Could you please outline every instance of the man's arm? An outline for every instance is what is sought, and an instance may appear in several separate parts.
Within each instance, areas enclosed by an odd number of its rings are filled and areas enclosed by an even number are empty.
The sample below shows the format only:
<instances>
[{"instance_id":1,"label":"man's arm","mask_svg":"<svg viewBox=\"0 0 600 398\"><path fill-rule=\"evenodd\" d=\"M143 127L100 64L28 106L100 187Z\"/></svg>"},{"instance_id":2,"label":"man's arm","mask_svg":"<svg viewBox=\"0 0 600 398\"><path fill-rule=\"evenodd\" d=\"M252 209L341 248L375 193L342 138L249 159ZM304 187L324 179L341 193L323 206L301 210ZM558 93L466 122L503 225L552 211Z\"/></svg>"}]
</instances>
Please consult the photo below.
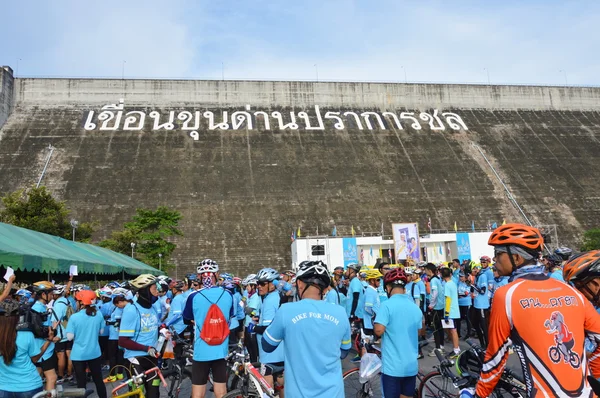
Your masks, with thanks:
<instances>
[{"instance_id":1,"label":"man's arm","mask_svg":"<svg viewBox=\"0 0 600 398\"><path fill-rule=\"evenodd\" d=\"M506 297L507 289L502 289L496 293L496 298L493 302L491 310L491 315L489 331L489 342L479 380L476 387L476 394L480 397L487 397L492 393L498 382L505 368L509 353L509 348L511 344L510 337L511 326L506 313Z\"/></svg>"},{"instance_id":2,"label":"man's arm","mask_svg":"<svg viewBox=\"0 0 600 398\"><path fill-rule=\"evenodd\" d=\"M598 314L591 303L585 298L585 314L584 329L588 338L593 342L596 343L596 348L588 360L590 372L591 372L593 377L597 379L600 378L600 314Z\"/></svg>"},{"instance_id":3,"label":"man's arm","mask_svg":"<svg viewBox=\"0 0 600 398\"><path fill-rule=\"evenodd\" d=\"M283 313L281 309L280 309L275 316L273 320L263 333L261 344L264 351L268 353L273 352L282 341L284 337L284 328Z\"/></svg>"},{"instance_id":4,"label":"man's arm","mask_svg":"<svg viewBox=\"0 0 600 398\"><path fill-rule=\"evenodd\" d=\"M9 295L12 288L14 282L16 278L17 277L13 274L9 279L1 295L0 296L0 302L4 301Z\"/></svg>"},{"instance_id":5,"label":"man's arm","mask_svg":"<svg viewBox=\"0 0 600 398\"><path fill-rule=\"evenodd\" d=\"M360 296L360 293L358 292L353 292L352 300L352 304L350 314L351 318L355 316L356 309L357 309Z\"/></svg>"}]
</instances>

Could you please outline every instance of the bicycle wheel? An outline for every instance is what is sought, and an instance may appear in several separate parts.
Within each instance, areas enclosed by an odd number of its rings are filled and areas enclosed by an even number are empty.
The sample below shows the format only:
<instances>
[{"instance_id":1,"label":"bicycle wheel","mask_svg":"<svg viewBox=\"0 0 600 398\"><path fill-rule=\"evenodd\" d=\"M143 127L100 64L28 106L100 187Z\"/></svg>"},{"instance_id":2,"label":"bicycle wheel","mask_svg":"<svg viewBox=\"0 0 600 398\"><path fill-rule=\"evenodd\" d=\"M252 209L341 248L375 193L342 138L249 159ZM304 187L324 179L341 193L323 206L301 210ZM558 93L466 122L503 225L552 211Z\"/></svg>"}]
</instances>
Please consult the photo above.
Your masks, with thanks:
<instances>
[{"instance_id":1,"label":"bicycle wheel","mask_svg":"<svg viewBox=\"0 0 600 398\"><path fill-rule=\"evenodd\" d=\"M356 368L349 370L343 374L345 397L367 398L368 397L379 398L383 397L382 391L381 380L379 376L371 378L367 383L361 384L359 380L359 368Z\"/></svg>"},{"instance_id":2,"label":"bicycle wheel","mask_svg":"<svg viewBox=\"0 0 600 398\"><path fill-rule=\"evenodd\" d=\"M501 386L497 386L490 396L490 397L495 398L526 398L526 392L520 389Z\"/></svg>"},{"instance_id":3,"label":"bicycle wheel","mask_svg":"<svg viewBox=\"0 0 600 398\"><path fill-rule=\"evenodd\" d=\"M449 378L443 376L440 372L435 371L426 375L421 382L418 389L418 398L458 398L460 393L459 389L457 389Z\"/></svg>"},{"instance_id":4,"label":"bicycle wheel","mask_svg":"<svg viewBox=\"0 0 600 398\"><path fill-rule=\"evenodd\" d=\"M246 394L242 394L244 393L240 390L234 390L225 394L223 398L262 398L262 395L260 395L255 391L248 391L248 393Z\"/></svg>"}]
</instances>

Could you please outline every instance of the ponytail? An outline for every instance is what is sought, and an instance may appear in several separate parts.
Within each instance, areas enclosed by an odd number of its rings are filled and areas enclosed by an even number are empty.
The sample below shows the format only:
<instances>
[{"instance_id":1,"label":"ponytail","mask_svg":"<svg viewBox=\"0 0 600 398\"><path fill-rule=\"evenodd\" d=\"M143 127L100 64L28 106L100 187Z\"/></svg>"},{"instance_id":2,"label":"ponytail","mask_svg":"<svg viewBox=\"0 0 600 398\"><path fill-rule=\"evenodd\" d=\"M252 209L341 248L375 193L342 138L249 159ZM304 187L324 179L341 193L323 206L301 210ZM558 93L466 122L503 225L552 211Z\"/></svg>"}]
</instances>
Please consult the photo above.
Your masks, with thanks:
<instances>
[{"instance_id":1,"label":"ponytail","mask_svg":"<svg viewBox=\"0 0 600 398\"><path fill-rule=\"evenodd\" d=\"M86 315L91 316L95 316L97 312L97 308L93 305L89 305L85 306Z\"/></svg>"}]
</instances>

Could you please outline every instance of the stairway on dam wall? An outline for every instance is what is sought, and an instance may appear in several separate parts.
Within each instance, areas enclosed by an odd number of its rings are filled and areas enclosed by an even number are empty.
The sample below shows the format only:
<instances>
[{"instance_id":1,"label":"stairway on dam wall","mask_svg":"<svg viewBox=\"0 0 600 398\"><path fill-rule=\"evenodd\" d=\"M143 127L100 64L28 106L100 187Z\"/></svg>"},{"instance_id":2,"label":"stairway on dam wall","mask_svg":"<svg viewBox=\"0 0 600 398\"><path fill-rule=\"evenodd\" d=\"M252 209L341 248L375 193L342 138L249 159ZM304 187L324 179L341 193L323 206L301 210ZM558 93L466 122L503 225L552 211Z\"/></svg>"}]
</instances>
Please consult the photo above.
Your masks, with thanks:
<instances>
[{"instance_id":1,"label":"stairway on dam wall","mask_svg":"<svg viewBox=\"0 0 600 398\"><path fill-rule=\"evenodd\" d=\"M429 216L435 229L452 229L455 221L461 229L470 229L472 220L481 228L490 221L523 221L474 143L478 145L531 219L539 225L557 225L560 244L576 244L582 232L600 223L600 189L594 182L600 171L600 96L598 88L514 88L474 87L472 96L464 86L449 87L419 87L415 85L326 83L327 93L314 93L320 83L268 82L188 82L51 79L14 79L10 116L0 131L0 194L35 184L46 160L48 144L56 147L43 183L68 204L78 220L98 220L100 227L94 238L99 241L132 217L137 207L170 206L183 214L176 258L180 273L192 270L199 258L214 258L228 270L244 274L265 266L290 268L290 234L300 226L303 234L330 233L335 224L339 234L349 234L352 225L359 234L382 229L390 235L392 222L419 222L424 229ZM127 112L142 112L145 119L140 125L140 113L134 114L125 129ZM116 128L108 115L123 112ZM228 129L210 125L222 122L227 111ZM288 128L282 129L274 114L279 113ZM193 125L198 111L198 129L183 129ZM168 127L170 111L174 112L173 128ZM293 111L297 126L290 126ZM447 115L457 114L462 124ZM241 112L250 113L249 122Z\"/></svg>"}]
</instances>

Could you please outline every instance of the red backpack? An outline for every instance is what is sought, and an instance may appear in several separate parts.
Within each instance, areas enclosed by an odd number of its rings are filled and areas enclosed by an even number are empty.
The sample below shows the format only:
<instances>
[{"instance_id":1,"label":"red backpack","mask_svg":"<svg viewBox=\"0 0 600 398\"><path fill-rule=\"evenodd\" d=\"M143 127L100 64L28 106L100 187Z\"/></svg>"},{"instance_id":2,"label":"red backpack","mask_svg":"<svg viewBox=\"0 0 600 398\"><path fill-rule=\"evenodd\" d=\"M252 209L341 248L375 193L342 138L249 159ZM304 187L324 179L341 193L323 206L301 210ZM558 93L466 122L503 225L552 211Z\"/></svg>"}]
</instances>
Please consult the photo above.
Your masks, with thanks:
<instances>
[{"instance_id":1,"label":"red backpack","mask_svg":"<svg viewBox=\"0 0 600 398\"><path fill-rule=\"evenodd\" d=\"M214 346L221 345L226 340L230 333L228 322L217 304L220 299L225 292L225 289L223 291L215 303L211 301L201 292L199 292L205 299L211 303L200 332L200 338L209 345Z\"/></svg>"}]
</instances>

